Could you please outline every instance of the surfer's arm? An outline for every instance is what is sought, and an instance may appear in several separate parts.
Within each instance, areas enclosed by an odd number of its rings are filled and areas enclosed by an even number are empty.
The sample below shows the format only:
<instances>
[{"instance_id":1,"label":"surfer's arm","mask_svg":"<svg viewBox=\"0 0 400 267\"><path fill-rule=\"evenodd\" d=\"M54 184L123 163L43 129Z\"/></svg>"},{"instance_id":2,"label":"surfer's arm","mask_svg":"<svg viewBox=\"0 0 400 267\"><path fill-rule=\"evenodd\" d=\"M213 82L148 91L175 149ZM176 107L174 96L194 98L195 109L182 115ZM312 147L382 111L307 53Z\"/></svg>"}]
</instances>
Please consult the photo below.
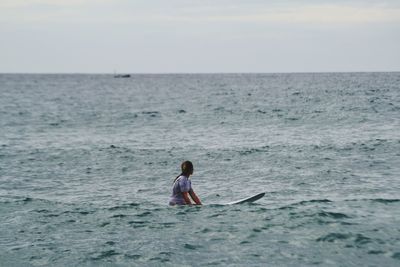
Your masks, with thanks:
<instances>
[{"instance_id":1,"label":"surfer's arm","mask_svg":"<svg viewBox=\"0 0 400 267\"><path fill-rule=\"evenodd\" d=\"M200 200L193 190L192 188L189 192L190 195L193 200L196 204L197 205L202 205L201 201Z\"/></svg>"},{"instance_id":2,"label":"surfer's arm","mask_svg":"<svg viewBox=\"0 0 400 267\"><path fill-rule=\"evenodd\" d=\"M187 192L182 192L182 194L186 204L189 205L191 205L192 204L189 197L189 193Z\"/></svg>"}]
</instances>

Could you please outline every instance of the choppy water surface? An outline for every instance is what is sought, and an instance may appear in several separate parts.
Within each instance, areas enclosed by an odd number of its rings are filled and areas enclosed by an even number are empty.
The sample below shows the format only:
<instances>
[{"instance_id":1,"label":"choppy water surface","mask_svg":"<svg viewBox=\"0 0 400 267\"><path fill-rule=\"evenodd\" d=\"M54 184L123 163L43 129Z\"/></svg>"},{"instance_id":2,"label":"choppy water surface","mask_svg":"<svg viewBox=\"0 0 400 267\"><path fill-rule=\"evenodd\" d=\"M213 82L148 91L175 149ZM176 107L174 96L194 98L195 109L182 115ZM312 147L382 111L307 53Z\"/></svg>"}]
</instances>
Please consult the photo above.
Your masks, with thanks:
<instances>
[{"instance_id":1,"label":"choppy water surface","mask_svg":"<svg viewBox=\"0 0 400 267\"><path fill-rule=\"evenodd\" d=\"M345 74L248 74L202 75L134 75L128 79L115 79L109 75L0 75L0 266L69 266L74 265L171 266L187 265L244 266L398 266L400 262L400 73L349 73ZM173 179L179 172L179 166L182 160L192 160L196 169L191 183L205 205L201 207L167 207ZM222 204L264 191L268 194L255 204L228 206Z\"/></svg>"}]
</instances>

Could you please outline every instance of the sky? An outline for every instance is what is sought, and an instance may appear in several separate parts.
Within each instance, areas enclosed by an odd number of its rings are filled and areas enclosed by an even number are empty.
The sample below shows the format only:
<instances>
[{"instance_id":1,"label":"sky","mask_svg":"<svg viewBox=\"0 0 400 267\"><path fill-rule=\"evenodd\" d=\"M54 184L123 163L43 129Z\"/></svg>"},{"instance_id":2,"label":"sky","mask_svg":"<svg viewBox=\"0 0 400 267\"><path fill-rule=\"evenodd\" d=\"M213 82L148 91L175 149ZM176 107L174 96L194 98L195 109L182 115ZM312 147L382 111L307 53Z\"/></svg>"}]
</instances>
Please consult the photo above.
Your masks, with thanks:
<instances>
[{"instance_id":1,"label":"sky","mask_svg":"<svg viewBox=\"0 0 400 267\"><path fill-rule=\"evenodd\" d=\"M400 0L295 0L291 1L245 0L0 0L0 73L111 73L115 72L122 73L229 73L326 72L400 71Z\"/></svg>"}]
</instances>

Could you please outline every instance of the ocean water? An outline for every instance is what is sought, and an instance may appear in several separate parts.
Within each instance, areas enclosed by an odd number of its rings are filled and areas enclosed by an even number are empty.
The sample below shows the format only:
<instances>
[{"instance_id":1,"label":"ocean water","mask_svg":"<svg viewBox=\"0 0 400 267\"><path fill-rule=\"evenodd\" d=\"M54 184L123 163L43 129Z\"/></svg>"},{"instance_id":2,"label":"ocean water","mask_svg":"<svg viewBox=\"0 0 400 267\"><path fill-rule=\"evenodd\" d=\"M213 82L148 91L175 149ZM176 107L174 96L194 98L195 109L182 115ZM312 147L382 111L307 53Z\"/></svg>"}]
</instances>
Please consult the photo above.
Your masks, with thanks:
<instances>
[{"instance_id":1,"label":"ocean water","mask_svg":"<svg viewBox=\"0 0 400 267\"><path fill-rule=\"evenodd\" d=\"M307 74L210 74L134 75L127 79L116 79L109 75L66 75L0 74L0 266L400 266L400 73L311 73ZM168 207L173 180L180 171L180 162L190 160L194 163L193 188L205 204L201 207ZM224 205L222 204L266 191L266 196L253 204Z\"/></svg>"}]
</instances>

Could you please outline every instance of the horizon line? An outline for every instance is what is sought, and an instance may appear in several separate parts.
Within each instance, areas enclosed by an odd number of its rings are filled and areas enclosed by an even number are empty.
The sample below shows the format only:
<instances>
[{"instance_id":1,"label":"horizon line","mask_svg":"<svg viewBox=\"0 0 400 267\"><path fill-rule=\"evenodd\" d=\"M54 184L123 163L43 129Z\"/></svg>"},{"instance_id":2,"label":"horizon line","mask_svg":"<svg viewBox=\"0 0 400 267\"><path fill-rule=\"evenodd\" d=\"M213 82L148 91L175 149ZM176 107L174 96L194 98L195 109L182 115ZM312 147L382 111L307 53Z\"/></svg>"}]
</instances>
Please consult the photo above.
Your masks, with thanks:
<instances>
[{"instance_id":1,"label":"horizon line","mask_svg":"<svg viewBox=\"0 0 400 267\"><path fill-rule=\"evenodd\" d=\"M378 71L298 71L276 72L120 72L116 73L108 72L0 72L0 75L20 74L35 75L61 75L65 74L80 75L116 75L120 74L139 75L198 75L205 74L203 75L218 74L314 74L345 73L396 73L400 72L400 70L380 70Z\"/></svg>"}]
</instances>

